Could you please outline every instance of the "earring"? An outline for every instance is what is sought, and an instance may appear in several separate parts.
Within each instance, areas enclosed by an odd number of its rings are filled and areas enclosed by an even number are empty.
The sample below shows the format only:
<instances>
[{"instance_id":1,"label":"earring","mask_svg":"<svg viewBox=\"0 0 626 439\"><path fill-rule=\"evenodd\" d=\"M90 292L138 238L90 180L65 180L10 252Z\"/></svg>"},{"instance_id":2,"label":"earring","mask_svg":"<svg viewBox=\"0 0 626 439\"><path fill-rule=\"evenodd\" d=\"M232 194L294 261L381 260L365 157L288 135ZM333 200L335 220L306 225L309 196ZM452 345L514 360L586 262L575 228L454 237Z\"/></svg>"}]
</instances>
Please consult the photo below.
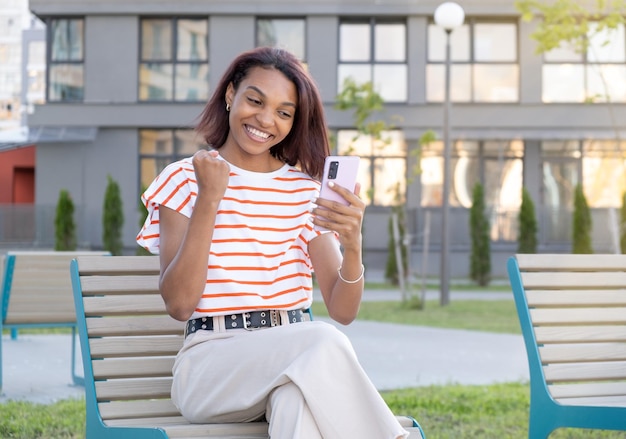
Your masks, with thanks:
<instances>
[{"instance_id":1,"label":"earring","mask_svg":"<svg viewBox=\"0 0 626 439\"><path fill-rule=\"evenodd\" d=\"M229 112L230 112L230 104L227 103L226 106L226 111Z\"/></svg>"}]
</instances>

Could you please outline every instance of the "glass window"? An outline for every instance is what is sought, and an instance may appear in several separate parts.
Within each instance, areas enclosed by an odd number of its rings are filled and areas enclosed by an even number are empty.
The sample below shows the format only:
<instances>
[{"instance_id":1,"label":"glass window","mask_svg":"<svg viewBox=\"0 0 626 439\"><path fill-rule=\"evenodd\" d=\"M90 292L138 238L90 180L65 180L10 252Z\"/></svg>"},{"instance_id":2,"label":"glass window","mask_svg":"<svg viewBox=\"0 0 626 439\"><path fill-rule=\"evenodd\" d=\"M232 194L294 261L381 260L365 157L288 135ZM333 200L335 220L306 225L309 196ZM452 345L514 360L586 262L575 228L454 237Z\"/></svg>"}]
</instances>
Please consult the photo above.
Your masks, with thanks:
<instances>
[{"instance_id":1,"label":"glass window","mask_svg":"<svg viewBox=\"0 0 626 439\"><path fill-rule=\"evenodd\" d=\"M404 201L406 187L406 160L407 152L403 132L395 130L383 132L380 139L376 139L368 135L364 135L355 130L339 130L337 134L337 153L341 155L357 155L361 157L358 180L361 185L361 194L366 195L362 198L369 204L384 206L396 205L398 196Z\"/></svg>"},{"instance_id":2,"label":"glass window","mask_svg":"<svg viewBox=\"0 0 626 439\"><path fill-rule=\"evenodd\" d=\"M506 141L455 141L452 147L451 162L451 176L449 202L451 207L471 208L473 201L473 188L479 182L483 185L486 208L490 215L491 239L509 241L516 239L516 214L521 204L521 193L523 173L523 142L519 140ZM423 147L421 158L421 170L420 179L422 192L421 207L440 207L443 203L443 142L435 141Z\"/></svg>"},{"instance_id":3,"label":"glass window","mask_svg":"<svg viewBox=\"0 0 626 439\"><path fill-rule=\"evenodd\" d=\"M48 101L82 101L84 97L84 53L83 49L84 29L84 19L51 19L48 26L50 46L48 54L48 80L47 97Z\"/></svg>"},{"instance_id":4,"label":"glass window","mask_svg":"<svg viewBox=\"0 0 626 439\"><path fill-rule=\"evenodd\" d=\"M338 93L340 93L346 79L350 77L360 84L367 82L373 82L375 91L387 102L406 102L408 93L407 88L408 78L406 38L406 23L402 21L383 21L372 19L364 22L347 21L340 23L339 38Z\"/></svg>"},{"instance_id":5,"label":"glass window","mask_svg":"<svg viewBox=\"0 0 626 439\"><path fill-rule=\"evenodd\" d=\"M450 35L450 99L455 102L517 102L519 98L519 77L517 25L513 23L500 23L470 19L467 23L453 30ZM428 61L426 73L426 98L428 102L443 102L445 97L445 69L446 33L441 27L431 22L428 28Z\"/></svg>"},{"instance_id":6,"label":"glass window","mask_svg":"<svg viewBox=\"0 0 626 439\"><path fill-rule=\"evenodd\" d=\"M544 54L542 89L542 99L544 103L571 102L575 103L590 102L626 102L626 42L626 32L624 24L620 24L616 29L599 29L597 23L591 23L587 36L587 47L581 51L566 43Z\"/></svg>"},{"instance_id":7,"label":"glass window","mask_svg":"<svg viewBox=\"0 0 626 439\"><path fill-rule=\"evenodd\" d=\"M139 143L140 177L141 190L144 190L168 164L186 157L190 157L198 150L205 147L204 142L198 138L197 133L191 129L179 129L177 130L165 129L154 130L150 129L144 129L139 132L140 141Z\"/></svg>"},{"instance_id":8,"label":"glass window","mask_svg":"<svg viewBox=\"0 0 626 439\"><path fill-rule=\"evenodd\" d=\"M207 100L209 95L208 78L209 73L208 54L208 19L202 19L180 18L152 19L141 20L141 59L139 71L139 100L144 101L176 101L195 102Z\"/></svg>"},{"instance_id":9,"label":"glass window","mask_svg":"<svg viewBox=\"0 0 626 439\"><path fill-rule=\"evenodd\" d=\"M298 18L262 18L257 20L257 47L265 46L278 47L288 50L304 63L306 61L305 44L305 20Z\"/></svg>"},{"instance_id":10,"label":"glass window","mask_svg":"<svg viewBox=\"0 0 626 439\"><path fill-rule=\"evenodd\" d=\"M591 140L583 142L583 151L582 168L584 192L590 207L619 208L622 204L622 197L626 190L626 141L619 142L612 140Z\"/></svg>"}]
</instances>

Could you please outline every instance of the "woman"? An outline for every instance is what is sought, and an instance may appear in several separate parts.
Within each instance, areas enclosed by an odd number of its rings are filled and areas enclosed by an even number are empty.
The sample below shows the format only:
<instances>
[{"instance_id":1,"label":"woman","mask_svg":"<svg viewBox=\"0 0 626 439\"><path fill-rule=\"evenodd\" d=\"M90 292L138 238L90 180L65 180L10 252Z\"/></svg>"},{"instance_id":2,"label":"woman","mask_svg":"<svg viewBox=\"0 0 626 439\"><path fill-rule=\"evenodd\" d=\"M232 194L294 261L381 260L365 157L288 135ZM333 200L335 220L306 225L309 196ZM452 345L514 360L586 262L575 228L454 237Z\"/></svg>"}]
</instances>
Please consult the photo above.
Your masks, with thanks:
<instances>
[{"instance_id":1,"label":"woman","mask_svg":"<svg viewBox=\"0 0 626 439\"><path fill-rule=\"evenodd\" d=\"M305 319L302 312L311 305L313 270L330 317L345 325L355 320L364 286L361 239L364 204L357 193L336 185L332 188L349 202L348 206L317 198L324 159L330 152L321 100L316 86L295 57L282 49L260 48L239 55L228 68L202 114L196 129L212 149L198 151L194 156L169 165L142 195L150 214L136 241L161 257L160 291L171 317L186 322L186 339L173 368L172 399L187 420L204 423L245 422L267 418L271 438L398 438L407 436L363 371L347 338L330 324ZM316 231L318 225L334 233ZM315 215L324 208L324 219Z\"/></svg>"}]
</instances>

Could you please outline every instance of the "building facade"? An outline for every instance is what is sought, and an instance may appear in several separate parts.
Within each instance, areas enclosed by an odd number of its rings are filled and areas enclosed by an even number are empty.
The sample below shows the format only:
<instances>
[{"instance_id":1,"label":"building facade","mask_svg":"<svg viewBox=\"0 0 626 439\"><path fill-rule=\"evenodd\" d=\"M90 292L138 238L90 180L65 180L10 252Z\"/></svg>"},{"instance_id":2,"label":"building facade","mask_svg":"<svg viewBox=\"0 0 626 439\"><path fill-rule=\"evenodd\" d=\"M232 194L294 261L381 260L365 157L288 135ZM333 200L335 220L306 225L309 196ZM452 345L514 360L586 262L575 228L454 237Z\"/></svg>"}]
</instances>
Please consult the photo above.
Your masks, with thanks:
<instances>
[{"instance_id":1,"label":"building facade","mask_svg":"<svg viewBox=\"0 0 626 439\"><path fill-rule=\"evenodd\" d=\"M30 0L31 11L47 24L47 75L46 104L37 105L28 122L31 131L56 133L37 145L35 204L53 209L61 189L68 189L78 207L79 240L89 247L101 247L101 213L108 174L120 184L125 211L124 242L131 253L143 213L138 205L140 192L166 164L203 147L192 131L195 121L225 68L236 54L259 45L281 45L298 55L319 85L337 152L362 156L361 180L368 203L364 227L365 263L383 269L387 256L391 206L399 202L405 206L411 246L411 266L430 275L439 273L443 179L443 148L440 140L419 144L423 134L432 131L442 138L446 33L432 22L438 1L379 0L309 1L292 0L248 1L189 0L172 2L141 0ZM459 0L466 13L465 24L451 33L451 113L452 167L450 224L451 276L464 277L469 271L469 211L474 184L483 183L491 225L492 275L505 275L504 260L517 250L517 219L523 186L531 193L538 214L540 251L569 252L574 188L581 183L593 212L595 252L613 252L618 225L614 215L626 186L625 174L626 134L626 38L623 26L609 36L610 44L592 40L589 53L581 54L565 48L538 56L531 34L537 23L523 21L511 0ZM346 78L372 83L385 101L384 110L376 115L389 125L383 141L356 136L353 113L334 108Z\"/></svg>"}]
</instances>

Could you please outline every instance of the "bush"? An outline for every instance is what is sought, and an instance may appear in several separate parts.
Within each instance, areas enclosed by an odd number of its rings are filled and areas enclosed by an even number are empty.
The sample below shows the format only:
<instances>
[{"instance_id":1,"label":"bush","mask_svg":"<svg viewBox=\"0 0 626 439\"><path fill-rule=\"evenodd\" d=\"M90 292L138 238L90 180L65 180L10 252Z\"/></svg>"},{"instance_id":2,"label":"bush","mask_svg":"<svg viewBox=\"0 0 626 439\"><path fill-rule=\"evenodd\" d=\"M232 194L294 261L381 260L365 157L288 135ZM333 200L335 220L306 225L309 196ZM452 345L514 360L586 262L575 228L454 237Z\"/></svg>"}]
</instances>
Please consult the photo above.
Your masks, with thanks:
<instances>
[{"instance_id":1,"label":"bush","mask_svg":"<svg viewBox=\"0 0 626 439\"><path fill-rule=\"evenodd\" d=\"M124 222L123 209L119 186L110 175L107 176L108 182L105 194L102 219L103 223L103 241L104 249L109 251L113 255L121 255L123 250L122 233L122 227Z\"/></svg>"},{"instance_id":2,"label":"bush","mask_svg":"<svg viewBox=\"0 0 626 439\"><path fill-rule=\"evenodd\" d=\"M622 198L622 206L620 212L620 243L621 253L624 254L626 253L626 192L624 192Z\"/></svg>"},{"instance_id":3,"label":"bush","mask_svg":"<svg viewBox=\"0 0 626 439\"><path fill-rule=\"evenodd\" d=\"M396 253L396 243L393 231L393 215L395 214L397 218L398 226L400 253L402 260L402 266L405 280L407 277L408 262L407 253L407 245L405 244L406 228L406 219L403 196L402 196L399 183L395 185L394 200L394 205L391 207L392 213L389 218L388 225L388 254L385 273L385 278L394 285L399 285L400 281L399 274L399 268Z\"/></svg>"},{"instance_id":4,"label":"bush","mask_svg":"<svg viewBox=\"0 0 626 439\"><path fill-rule=\"evenodd\" d=\"M591 239L592 223L591 214L581 184L578 184L575 189L572 235L572 253L577 254L592 254L593 252Z\"/></svg>"},{"instance_id":5,"label":"bush","mask_svg":"<svg viewBox=\"0 0 626 439\"><path fill-rule=\"evenodd\" d=\"M518 253L525 253L532 254L536 253L537 247L537 232L538 228L536 219L534 203L529 193L526 188L522 188L522 200L518 220L519 227L518 236Z\"/></svg>"},{"instance_id":6,"label":"bush","mask_svg":"<svg viewBox=\"0 0 626 439\"><path fill-rule=\"evenodd\" d=\"M55 250L60 251L69 251L76 250L76 229L73 217L74 213L74 204L68 191L64 189L60 191L60 193L56 208L55 225Z\"/></svg>"},{"instance_id":7,"label":"bush","mask_svg":"<svg viewBox=\"0 0 626 439\"><path fill-rule=\"evenodd\" d=\"M473 202L470 211L471 254L470 257L470 278L476 282L481 286L487 286L490 280L490 273L491 269L490 254L489 221L485 213L484 192L483 187L480 183L476 183L473 190Z\"/></svg>"}]
</instances>

